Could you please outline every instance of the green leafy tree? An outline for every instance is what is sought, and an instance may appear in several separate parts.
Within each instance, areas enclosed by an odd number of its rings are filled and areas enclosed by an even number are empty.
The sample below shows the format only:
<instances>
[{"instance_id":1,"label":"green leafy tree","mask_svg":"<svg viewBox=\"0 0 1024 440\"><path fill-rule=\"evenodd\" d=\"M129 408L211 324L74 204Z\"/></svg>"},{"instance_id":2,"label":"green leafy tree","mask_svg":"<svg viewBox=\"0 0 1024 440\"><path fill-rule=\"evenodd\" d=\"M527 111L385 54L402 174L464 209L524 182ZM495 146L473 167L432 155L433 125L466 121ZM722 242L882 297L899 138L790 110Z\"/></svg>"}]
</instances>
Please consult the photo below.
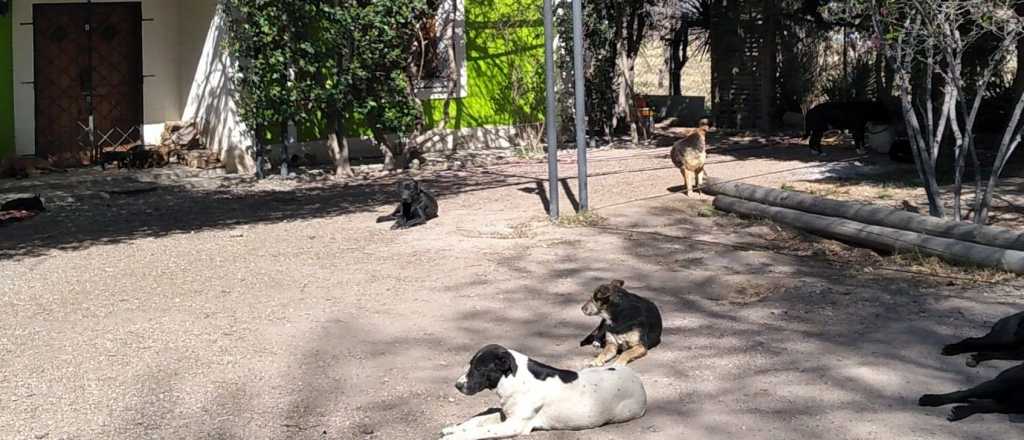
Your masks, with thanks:
<instances>
[{"instance_id":1,"label":"green leafy tree","mask_svg":"<svg viewBox=\"0 0 1024 440\"><path fill-rule=\"evenodd\" d=\"M305 13L310 21L308 28L308 52L304 56L303 88L310 112L322 116L326 126L327 144L335 164L336 176L349 177L353 176L345 120L351 118L353 105L351 65L354 54L354 47L352 35L353 24L357 16L352 0L315 0L305 2L306 8Z\"/></svg>"},{"instance_id":2,"label":"green leafy tree","mask_svg":"<svg viewBox=\"0 0 1024 440\"><path fill-rule=\"evenodd\" d=\"M1024 136L1024 95L1019 94L1011 101L1013 109L996 149L996 156L988 182L984 186L975 144L976 124L984 99L999 84L994 79L1024 33L1024 18L1014 11L1020 9L1021 0L965 0L953 2L942 0L857 0L829 5L836 15L869 22L895 73L895 82L915 160L929 199L930 214L936 217L946 217L946 210L942 202L936 165L948 137L953 136L954 173L953 198L954 219L962 221L961 194L965 164L969 156L975 171L974 223L985 224L1002 171ZM994 49L984 50L988 55L968 63L971 52L993 40L999 42Z\"/></svg>"},{"instance_id":3,"label":"green leafy tree","mask_svg":"<svg viewBox=\"0 0 1024 440\"><path fill-rule=\"evenodd\" d=\"M426 0L357 0L349 9L352 16L352 29L348 40L352 42L352 56L348 66L351 82L352 110L362 118L385 157L385 169L389 170L407 166L406 146L401 142L396 142L390 135L402 137L421 128L423 117L421 108L413 93L413 85L409 76L409 68L418 32L417 27L422 17L429 12Z\"/></svg>"},{"instance_id":4,"label":"green leafy tree","mask_svg":"<svg viewBox=\"0 0 1024 440\"><path fill-rule=\"evenodd\" d=\"M238 92L237 100L242 120L256 131L258 142L265 140L265 128L280 127L284 139L288 122L300 124L326 124L329 142L338 175L351 175L346 138L346 121L362 121L385 155L385 168L390 170L405 165L405 146L392 138L405 136L422 127L422 112L407 74L416 32L415 26L427 11L426 0L223 0L228 26L227 47L238 61L233 79ZM257 146L258 157L263 149Z\"/></svg>"}]
</instances>

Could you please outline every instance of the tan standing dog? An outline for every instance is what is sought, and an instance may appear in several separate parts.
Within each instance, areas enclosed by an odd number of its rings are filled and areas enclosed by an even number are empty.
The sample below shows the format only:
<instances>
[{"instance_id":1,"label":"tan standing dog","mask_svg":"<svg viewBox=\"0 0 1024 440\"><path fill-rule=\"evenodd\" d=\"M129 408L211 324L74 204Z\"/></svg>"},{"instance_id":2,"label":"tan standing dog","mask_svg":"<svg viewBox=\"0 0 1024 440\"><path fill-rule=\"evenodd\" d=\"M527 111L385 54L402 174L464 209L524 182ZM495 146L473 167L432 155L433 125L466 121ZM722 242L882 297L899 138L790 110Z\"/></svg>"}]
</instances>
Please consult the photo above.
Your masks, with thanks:
<instances>
[{"instance_id":1,"label":"tan standing dog","mask_svg":"<svg viewBox=\"0 0 1024 440\"><path fill-rule=\"evenodd\" d=\"M671 151L671 159L674 165L680 169L685 183L687 196L691 198L694 186L700 188L706 175L704 170L707 146L706 137L707 133L718 131L713 127L711 127L708 119L701 119L697 127L682 139L674 144Z\"/></svg>"}]
</instances>

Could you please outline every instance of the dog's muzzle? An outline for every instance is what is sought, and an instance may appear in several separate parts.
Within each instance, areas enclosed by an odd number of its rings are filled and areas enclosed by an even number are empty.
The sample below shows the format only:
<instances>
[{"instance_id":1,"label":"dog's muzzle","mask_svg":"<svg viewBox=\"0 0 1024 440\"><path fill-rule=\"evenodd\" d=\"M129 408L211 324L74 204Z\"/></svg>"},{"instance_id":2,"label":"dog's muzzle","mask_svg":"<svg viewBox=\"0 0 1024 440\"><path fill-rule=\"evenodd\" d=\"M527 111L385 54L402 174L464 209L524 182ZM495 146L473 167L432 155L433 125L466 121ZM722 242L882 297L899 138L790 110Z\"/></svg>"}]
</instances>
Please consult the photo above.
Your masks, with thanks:
<instances>
[{"instance_id":1,"label":"dog's muzzle","mask_svg":"<svg viewBox=\"0 0 1024 440\"><path fill-rule=\"evenodd\" d=\"M457 380L455 384L455 388L461 393L463 394L467 394L466 390L465 386L466 388L467 379L465 375L463 375Z\"/></svg>"},{"instance_id":2,"label":"dog's muzzle","mask_svg":"<svg viewBox=\"0 0 1024 440\"><path fill-rule=\"evenodd\" d=\"M585 303L582 308L583 313L588 316L593 316L598 314L599 312L598 308L592 300Z\"/></svg>"}]
</instances>

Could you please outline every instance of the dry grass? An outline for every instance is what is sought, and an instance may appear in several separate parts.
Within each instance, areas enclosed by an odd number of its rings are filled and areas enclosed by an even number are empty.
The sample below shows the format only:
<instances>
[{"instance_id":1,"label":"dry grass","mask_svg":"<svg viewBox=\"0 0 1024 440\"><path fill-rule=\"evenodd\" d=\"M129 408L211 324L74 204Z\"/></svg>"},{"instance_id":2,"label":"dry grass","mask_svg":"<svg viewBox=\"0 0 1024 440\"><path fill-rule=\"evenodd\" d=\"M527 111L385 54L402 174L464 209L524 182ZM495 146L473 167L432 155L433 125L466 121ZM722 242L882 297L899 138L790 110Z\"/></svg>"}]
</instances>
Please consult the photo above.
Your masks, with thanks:
<instances>
[{"instance_id":1,"label":"dry grass","mask_svg":"<svg viewBox=\"0 0 1024 440\"><path fill-rule=\"evenodd\" d=\"M559 226L571 228L580 227L589 227L600 226L606 223L607 219L592 211L584 211L571 215L564 215L559 217L557 223Z\"/></svg>"},{"instance_id":2,"label":"dry grass","mask_svg":"<svg viewBox=\"0 0 1024 440\"><path fill-rule=\"evenodd\" d=\"M716 217L722 215L723 213L714 208L712 205L702 205L697 211L697 216L700 217L707 218Z\"/></svg>"},{"instance_id":3,"label":"dry grass","mask_svg":"<svg viewBox=\"0 0 1024 440\"><path fill-rule=\"evenodd\" d=\"M851 269L869 273L881 270L894 270L928 276L937 283L951 285L973 285L987 283L1019 283L1023 279L1018 275L998 269L950 263L936 257L912 253L906 253L884 256L868 249L852 246L832 240L826 239L791 228L772 224L775 234L768 239L776 250L791 255L820 258L834 265L851 267Z\"/></svg>"},{"instance_id":4,"label":"dry grass","mask_svg":"<svg viewBox=\"0 0 1024 440\"><path fill-rule=\"evenodd\" d=\"M894 201L908 200L915 201L923 199L925 193L920 188L904 181L890 180L892 181L866 182L797 182L783 185L783 191L798 191L808 193L816 196L830 198L839 200L872 203L877 203L895 208L899 207Z\"/></svg>"},{"instance_id":5,"label":"dry grass","mask_svg":"<svg viewBox=\"0 0 1024 440\"><path fill-rule=\"evenodd\" d=\"M922 255L918 253L907 253L894 255L886 259L894 263L896 267L931 276L945 281L949 285L967 285L985 283L1016 283L1020 281L1021 277L1013 273L997 269L968 265L960 265L949 263L937 257Z\"/></svg>"},{"instance_id":6,"label":"dry grass","mask_svg":"<svg viewBox=\"0 0 1024 440\"><path fill-rule=\"evenodd\" d=\"M657 41L645 43L637 60L635 69L637 93L653 95L667 95L669 91L668 76L662 52L663 44ZM705 102L710 105L711 80L710 63L710 58L706 57L692 58L683 69L682 78L683 94L687 96L700 96L705 98Z\"/></svg>"},{"instance_id":7,"label":"dry grass","mask_svg":"<svg viewBox=\"0 0 1024 440\"><path fill-rule=\"evenodd\" d=\"M519 223L508 226L503 226L478 230L460 229L456 231L461 235L470 238L482 238L504 240L509 240L528 239L534 237L535 223Z\"/></svg>"},{"instance_id":8,"label":"dry grass","mask_svg":"<svg viewBox=\"0 0 1024 440\"><path fill-rule=\"evenodd\" d=\"M521 159L531 160L543 158L545 155L544 145L540 143L534 143L532 142L527 144L517 145L513 148L513 155L518 158Z\"/></svg>"}]
</instances>

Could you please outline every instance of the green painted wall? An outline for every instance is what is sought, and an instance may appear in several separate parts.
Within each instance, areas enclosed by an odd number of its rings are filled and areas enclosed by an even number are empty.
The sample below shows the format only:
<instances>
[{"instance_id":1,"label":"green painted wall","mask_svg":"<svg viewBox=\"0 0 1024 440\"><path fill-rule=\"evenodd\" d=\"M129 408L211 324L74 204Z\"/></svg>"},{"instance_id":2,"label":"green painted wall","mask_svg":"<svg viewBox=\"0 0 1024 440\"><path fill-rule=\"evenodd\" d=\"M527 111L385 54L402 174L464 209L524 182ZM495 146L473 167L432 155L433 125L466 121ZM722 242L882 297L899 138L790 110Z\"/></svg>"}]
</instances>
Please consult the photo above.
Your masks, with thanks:
<instances>
[{"instance_id":1,"label":"green painted wall","mask_svg":"<svg viewBox=\"0 0 1024 440\"><path fill-rule=\"evenodd\" d=\"M11 17L10 14L0 17L0 156L3 156L14 149L14 124L13 101L13 73L11 21Z\"/></svg>"},{"instance_id":2,"label":"green painted wall","mask_svg":"<svg viewBox=\"0 0 1024 440\"><path fill-rule=\"evenodd\" d=\"M544 36L541 0L465 0L466 30L466 58L468 78L468 94L466 98L455 100L450 104L450 128L468 128L495 125L513 125L537 122L543 120L544 78ZM428 125L439 126L442 118L444 101L428 101L424 103Z\"/></svg>"}]
</instances>

